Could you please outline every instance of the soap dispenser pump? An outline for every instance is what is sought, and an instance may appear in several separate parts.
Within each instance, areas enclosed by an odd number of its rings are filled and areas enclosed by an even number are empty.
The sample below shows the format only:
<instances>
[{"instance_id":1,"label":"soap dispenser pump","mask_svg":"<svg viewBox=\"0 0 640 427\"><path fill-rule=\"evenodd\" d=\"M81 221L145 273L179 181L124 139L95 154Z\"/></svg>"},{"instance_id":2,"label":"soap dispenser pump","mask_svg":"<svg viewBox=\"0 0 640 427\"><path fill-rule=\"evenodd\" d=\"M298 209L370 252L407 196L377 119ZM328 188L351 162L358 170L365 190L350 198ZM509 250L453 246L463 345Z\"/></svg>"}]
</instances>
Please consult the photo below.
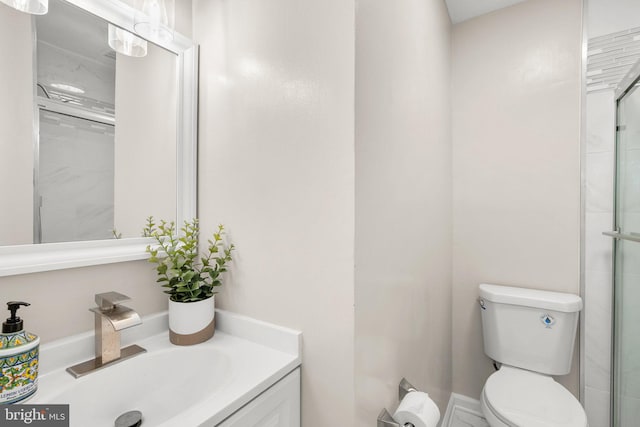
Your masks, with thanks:
<instances>
[{"instance_id":1,"label":"soap dispenser pump","mask_svg":"<svg viewBox=\"0 0 640 427\"><path fill-rule=\"evenodd\" d=\"M38 363L40 338L24 330L24 321L16 315L21 306L29 306L29 303L18 301L11 301L6 304L11 315L2 325L2 332L0 336L0 404L7 404L19 402L35 394L37 387Z\"/></svg>"}]
</instances>

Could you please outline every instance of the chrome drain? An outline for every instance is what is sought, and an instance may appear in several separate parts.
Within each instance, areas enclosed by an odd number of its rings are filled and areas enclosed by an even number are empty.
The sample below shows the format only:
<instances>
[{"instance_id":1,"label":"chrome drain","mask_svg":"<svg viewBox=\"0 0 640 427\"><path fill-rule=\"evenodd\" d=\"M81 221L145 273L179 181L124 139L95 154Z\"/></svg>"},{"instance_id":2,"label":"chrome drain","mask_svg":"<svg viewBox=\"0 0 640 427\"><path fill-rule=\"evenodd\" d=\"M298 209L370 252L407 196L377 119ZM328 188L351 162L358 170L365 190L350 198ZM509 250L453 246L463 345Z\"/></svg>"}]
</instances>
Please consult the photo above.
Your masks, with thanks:
<instances>
[{"instance_id":1,"label":"chrome drain","mask_svg":"<svg viewBox=\"0 0 640 427\"><path fill-rule=\"evenodd\" d=\"M115 420L115 427L139 427L142 423L142 412L135 410L124 413Z\"/></svg>"}]
</instances>

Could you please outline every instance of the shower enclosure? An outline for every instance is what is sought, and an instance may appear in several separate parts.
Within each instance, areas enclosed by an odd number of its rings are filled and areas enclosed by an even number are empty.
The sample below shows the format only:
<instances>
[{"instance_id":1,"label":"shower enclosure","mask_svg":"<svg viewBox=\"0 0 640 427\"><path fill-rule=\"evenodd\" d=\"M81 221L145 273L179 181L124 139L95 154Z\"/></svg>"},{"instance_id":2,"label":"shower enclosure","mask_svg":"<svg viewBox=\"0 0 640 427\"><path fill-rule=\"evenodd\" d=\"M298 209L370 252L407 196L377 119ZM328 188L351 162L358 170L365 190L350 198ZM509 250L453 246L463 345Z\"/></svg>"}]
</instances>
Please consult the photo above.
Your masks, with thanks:
<instances>
[{"instance_id":1,"label":"shower enclosure","mask_svg":"<svg viewBox=\"0 0 640 427\"><path fill-rule=\"evenodd\" d=\"M614 237L614 318L612 370L612 427L633 427L639 425L640 415L640 67L636 66L617 92L617 118L615 200L614 232L604 233Z\"/></svg>"},{"instance_id":2,"label":"shower enclosure","mask_svg":"<svg viewBox=\"0 0 640 427\"><path fill-rule=\"evenodd\" d=\"M114 133L115 121L113 113L106 112L38 97L39 117L39 136L35 150L34 169L34 243L49 243L73 241L108 239L112 237L114 225Z\"/></svg>"}]
</instances>

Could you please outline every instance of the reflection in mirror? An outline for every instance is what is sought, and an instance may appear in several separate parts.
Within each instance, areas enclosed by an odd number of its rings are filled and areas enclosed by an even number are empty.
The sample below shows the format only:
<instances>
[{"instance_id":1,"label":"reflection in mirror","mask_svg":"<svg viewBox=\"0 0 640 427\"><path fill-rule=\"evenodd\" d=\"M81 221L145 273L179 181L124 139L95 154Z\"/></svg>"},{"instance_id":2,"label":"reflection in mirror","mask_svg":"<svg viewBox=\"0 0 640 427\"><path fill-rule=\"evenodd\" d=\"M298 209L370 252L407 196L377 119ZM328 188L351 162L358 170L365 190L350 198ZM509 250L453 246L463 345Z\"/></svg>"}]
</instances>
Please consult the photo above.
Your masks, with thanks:
<instances>
[{"instance_id":1,"label":"reflection in mirror","mask_svg":"<svg viewBox=\"0 0 640 427\"><path fill-rule=\"evenodd\" d=\"M177 83L177 55L148 42L147 56L136 58L117 53L108 46L108 22L61 0L51 0L48 14L32 19L15 20L16 13L0 4L0 38L14 40L24 35L37 41L28 45L29 52L20 51L5 67L16 67L10 72L22 76L0 101L0 113L16 108L21 115L12 121L6 120L7 129L0 130L0 157L15 159L7 167L12 169L11 178L0 181L0 201L3 207L12 206L0 214L0 245L62 242L138 237L148 215L170 219L176 219ZM1 23L13 21L6 29ZM30 52L35 45L36 55Z\"/></svg>"}]
</instances>

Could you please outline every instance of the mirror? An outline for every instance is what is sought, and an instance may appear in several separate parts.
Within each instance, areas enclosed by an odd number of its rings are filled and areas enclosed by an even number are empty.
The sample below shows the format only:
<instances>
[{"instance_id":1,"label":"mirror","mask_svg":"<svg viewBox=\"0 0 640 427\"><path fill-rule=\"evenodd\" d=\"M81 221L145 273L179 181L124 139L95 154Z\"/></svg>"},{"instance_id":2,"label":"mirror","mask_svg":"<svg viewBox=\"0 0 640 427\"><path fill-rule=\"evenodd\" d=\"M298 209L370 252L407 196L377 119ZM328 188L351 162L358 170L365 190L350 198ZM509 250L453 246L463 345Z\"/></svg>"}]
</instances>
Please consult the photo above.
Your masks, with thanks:
<instances>
[{"instance_id":1,"label":"mirror","mask_svg":"<svg viewBox=\"0 0 640 427\"><path fill-rule=\"evenodd\" d=\"M110 23L133 33L134 9L123 3L97 0L50 0L49 14L33 17L20 13L0 4L0 50L5 58L12 58L0 70L0 84L4 95L0 100L0 222L0 276L15 269L16 256L32 256L40 264L45 251L55 262L57 252L81 249L85 265L91 265L94 254L98 263L104 263L108 252L127 247L128 259L143 258L146 242L140 242L141 231L148 216L178 221L195 216L196 72L196 46L189 40L176 32L173 40L149 40L143 58L117 54L108 44ZM31 265L34 261L18 259L17 264ZM65 253L70 265L76 257Z\"/></svg>"},{"instance_id":2,"label":"mirror","mask_svg":"<svg viewBox=\"0 0 640 427\"><path fill-rule=\"evenodd\" d=\"M46 243L108 239L114 237L139 237L145 218L151 214L169 220L176 220L176 183L177 55L149 42L145 57L133 57L117 53L108 46L108 22L60 0L51 0L49 13L35 18L38 121L39 137L35 145L34 170L34 243ZM3 244L32 243L28 241L2 241Z\"/></svg>"}]
</instances>

